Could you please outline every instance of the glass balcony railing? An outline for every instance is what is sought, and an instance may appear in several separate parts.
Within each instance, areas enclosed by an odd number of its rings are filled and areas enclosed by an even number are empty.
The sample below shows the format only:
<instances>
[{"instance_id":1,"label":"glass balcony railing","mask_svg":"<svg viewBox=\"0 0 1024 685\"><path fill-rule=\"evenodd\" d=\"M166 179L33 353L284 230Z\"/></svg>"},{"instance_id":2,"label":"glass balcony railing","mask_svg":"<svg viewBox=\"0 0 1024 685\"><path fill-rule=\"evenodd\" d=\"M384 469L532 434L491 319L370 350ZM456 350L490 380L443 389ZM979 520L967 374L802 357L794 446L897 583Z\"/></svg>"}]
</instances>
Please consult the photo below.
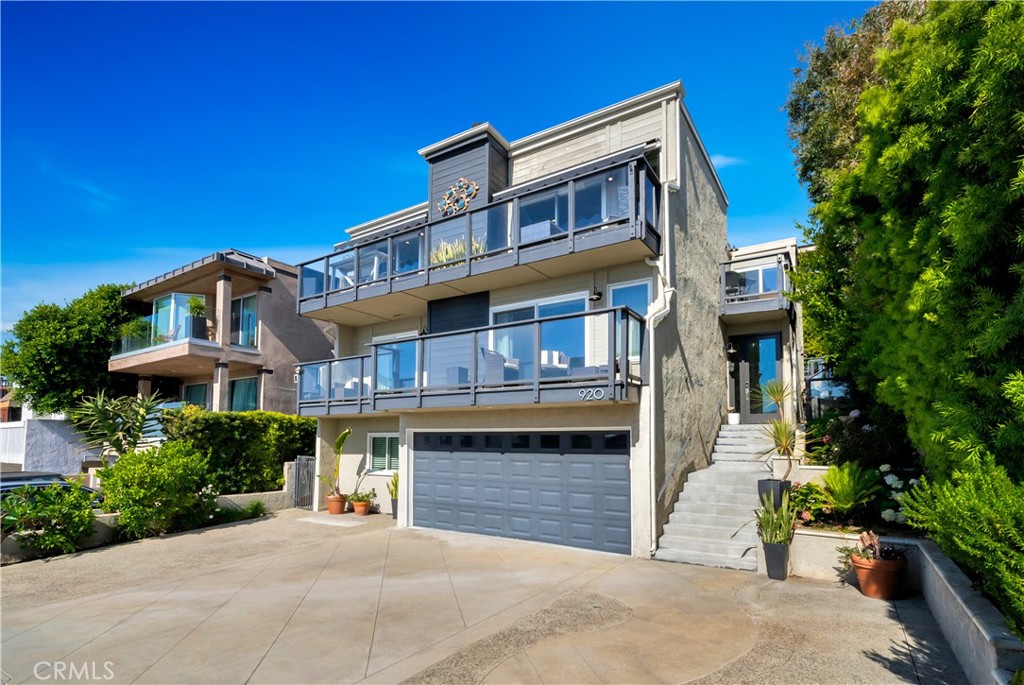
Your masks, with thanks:
<instances>
[{"instance_id":1,"label":"glass balcony railing","mask_svg":"<svg viewBox=\"0 0 1024 685\"><path fill-rule=\"evenodd\" d=\"M358 294L364 286L401 281L414 274L427 275L515 251L520 248L565 240L620 225L632 225L654 236L655 243L659 240L660 182L642 157L595 173L555 181L544 187L527 187L512 197L506 195L489 205L451 217L415 226L378 241L343 247L340 251L300 265L299 304L350 290Z\"/></svg>"},{"instance_id":2,"label":"glass balcony railing","mask_svg":"<svg viewBox=\"0 0 1024 685\"><path fill-rule=\"evenodd\" d=\"M158 346L190 339L209 340L209 334L206 317L184 317L172 327L168 323L162 315L152 315L136 319L122 326L122 338L114 343L113 355L132 353Z\"/></svg>"},{"instance_id":3,"label":"glass balcony railing","mask_svg":"<svg viewBox=\"0 0 1024 685\"><path fill-rule=\"evenodd\" d=\"M371 345L371 355L302 364L298 368L298 409L320 404L325 410L346 405L360 405L359 412L385 409L389 401L413 397L421 407L424 398L432 398L429 406L470 406L486 403L487 394L504 390L525 390L521 402L537 402L543 388L572 387L572 395L559 395L576 401L615 399L615 389L643 383L644 319L625 306L577 314L568 314L451 333L421 336ZM587 385L577 393L574 386Z\"/></svg>"},{"instance_id":4,"label":"glass balcony railing","mask_svg":"<svg viewBox=\"0 0 1024 685\"><path fill-rule=\"evenodd\" d=\"M722 300L724 305L779 298L786 291L790 289L788 272L789 260L784 256L772 256L767 258L753 258L746 260L736 260L722 265Z\"/></svg>"}]
</instances>

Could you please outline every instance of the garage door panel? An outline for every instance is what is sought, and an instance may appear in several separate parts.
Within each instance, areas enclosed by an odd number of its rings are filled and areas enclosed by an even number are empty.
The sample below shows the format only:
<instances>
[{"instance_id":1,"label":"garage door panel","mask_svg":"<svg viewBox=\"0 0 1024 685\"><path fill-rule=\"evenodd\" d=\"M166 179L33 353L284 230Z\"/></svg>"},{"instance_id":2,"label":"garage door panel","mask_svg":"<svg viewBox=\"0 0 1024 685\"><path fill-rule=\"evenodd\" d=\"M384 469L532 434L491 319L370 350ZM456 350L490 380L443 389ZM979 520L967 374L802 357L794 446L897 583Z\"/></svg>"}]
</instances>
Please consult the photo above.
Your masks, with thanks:
<instances>
[{"instance_id":1,"label":"garage door panel","mask_svg":"<svg viewBox=\"0 0 1024 685\"><path fill-rule=\"evenodd\" d=\"M458 434L449 444L454 447L437 447L437 443L413 449L413 524L555 543L629 554L630 550L629 457L626 452L584 454L573 448L610 444L600 433L597 440L588 435L518 433L504 440L491 434ZM509 452L472 452L486 444L485 437L492 438L491 445L512 445ZM571 444L568 454L524 450ZM618 443L628 445L628 437Z\"/></svg>"}]
</instances>

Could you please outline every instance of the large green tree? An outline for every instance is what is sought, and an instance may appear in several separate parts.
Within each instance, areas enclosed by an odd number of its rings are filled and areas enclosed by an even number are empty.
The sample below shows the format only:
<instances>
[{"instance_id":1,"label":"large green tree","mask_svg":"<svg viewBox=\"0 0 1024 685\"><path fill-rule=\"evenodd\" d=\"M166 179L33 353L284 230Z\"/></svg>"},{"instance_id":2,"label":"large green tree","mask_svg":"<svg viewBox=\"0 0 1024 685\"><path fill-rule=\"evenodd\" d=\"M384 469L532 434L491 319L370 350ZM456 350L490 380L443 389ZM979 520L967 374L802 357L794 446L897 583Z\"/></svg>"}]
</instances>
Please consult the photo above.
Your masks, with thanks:
<instances>
[{"instance_id":1,"label":"large green tree","mask_svg":"<svg viewBox=\"0 0 1024 685\"><path fill-rule=\"evenodd\" d=\"M120 292L127 286L107 284L98 286L63 306L52 304L40 304L24 314L12 328L11 339L5 342L0 350L0 370L9 381L14 383L14 399L30 402L34 410L44 413L67 411L74 407L81 398L104 391L115 396L134 393L134 382L128 377L107 372L107 364L121 325L135 318L124 306Z\"/></svg>"},{"instance_id":2,"label":"large green tree","mask_svg":"<svg viewBox=\"0 0 1024 685\"><path fill-rule=\"evenodd\" d=\"M981 464L989 453L1019 481L1024 474L1024 429L1004 393L1004 383L1024 367L1024 45L1024 3L932 3L921 21L895 21L873 54L873 72L857 99L854 142L841 161L827 161L806 178L815 205L809 238L818 244L812 265L819 275L799 282L806 313L819 327L821 343L860 387L906 415L910 434L931 473L941 478L955 468ZM821 272L830 268L842 269L838 277Z\"/></svg>"}]
</instances>

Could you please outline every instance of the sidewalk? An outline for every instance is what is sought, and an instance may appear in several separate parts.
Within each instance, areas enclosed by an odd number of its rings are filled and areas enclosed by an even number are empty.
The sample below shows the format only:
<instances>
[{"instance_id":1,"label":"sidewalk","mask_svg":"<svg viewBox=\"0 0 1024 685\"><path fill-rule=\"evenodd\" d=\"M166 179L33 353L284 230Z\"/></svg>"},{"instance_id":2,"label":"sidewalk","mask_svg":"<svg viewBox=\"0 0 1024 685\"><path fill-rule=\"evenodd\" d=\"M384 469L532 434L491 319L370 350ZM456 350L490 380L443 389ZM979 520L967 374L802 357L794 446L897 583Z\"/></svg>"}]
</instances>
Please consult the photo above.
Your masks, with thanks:
<instances>
[{"instance_id":1,"label":"sidewalk","mask_svg":"<svg viewBox=\"0 0 1024 685\"><path fill-rule=\"evenodd\" d=\"M73 556L3 568L2 669L16 682L63 682L47 669L54 661L93 667L96 678L77 678L79 682L214 683L422 682L427 683L871 683L965 683L964 677L920 598L891 603L865 599L853 588L796 579L780 583L749 573L634 559L611 554L447 532L395 528L386 517L334 517L291 511L257 522L107 548ZM114 678L103 679L108 661Z\"/></svg>"}]
</instances>

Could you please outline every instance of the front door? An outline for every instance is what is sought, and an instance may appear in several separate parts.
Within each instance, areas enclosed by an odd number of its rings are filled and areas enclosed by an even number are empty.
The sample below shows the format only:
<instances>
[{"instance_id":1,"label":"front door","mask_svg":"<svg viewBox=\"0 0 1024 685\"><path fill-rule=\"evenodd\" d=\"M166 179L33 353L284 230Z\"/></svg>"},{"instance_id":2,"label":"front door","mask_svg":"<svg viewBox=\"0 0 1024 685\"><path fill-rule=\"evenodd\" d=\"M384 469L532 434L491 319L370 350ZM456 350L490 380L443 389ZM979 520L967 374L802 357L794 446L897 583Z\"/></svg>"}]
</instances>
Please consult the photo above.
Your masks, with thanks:
<instances>
[{"instance_id":1,"label":"front door","mask_svg":"<svg viewBox=\"0 0 1024 685\"><path fill-rule=\"evenodd\" d=\"M729 337L730 348L735 351L730 354L730 399L734 407L741 415L741 423L763 423L778 416L778 406L768 398L761 395L760 389L766 382L782 379L782 354L781 335L776 333Z\"/></svg>"}]
</instances>

